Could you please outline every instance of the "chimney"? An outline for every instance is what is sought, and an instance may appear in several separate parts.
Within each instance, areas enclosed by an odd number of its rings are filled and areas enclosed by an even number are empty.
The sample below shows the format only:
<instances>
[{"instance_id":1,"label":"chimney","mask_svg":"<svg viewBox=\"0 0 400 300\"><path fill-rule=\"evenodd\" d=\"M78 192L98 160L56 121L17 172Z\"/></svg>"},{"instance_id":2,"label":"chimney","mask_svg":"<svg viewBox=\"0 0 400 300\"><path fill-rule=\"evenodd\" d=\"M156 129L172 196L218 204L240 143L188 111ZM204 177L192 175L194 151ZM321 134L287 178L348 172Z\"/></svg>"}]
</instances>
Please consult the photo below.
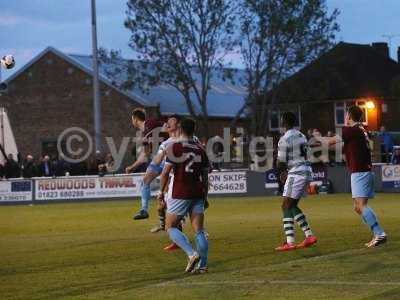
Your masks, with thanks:
<instances>
[{"instance_id":1,"label":"chimney","mask_svg":"<svg viewBox=\"0 0 400 300\"><path fill-rule=\"evenodd\" d=\"M400 47L398 47L397 54L397 60L400 65Z\"/></svg>"},{"instance_id":2,"label":"chimney","mask_svg":"<svg viewBox=\"0 0 400 300\"><path fill-rule=\"evenodd\" d=\"M372 43L372 47L378 52L385 57L388 58L390 57L389 52L389 48L387 43L383 42L375 42L377 43Z\"/></svg>"}]
</instances>

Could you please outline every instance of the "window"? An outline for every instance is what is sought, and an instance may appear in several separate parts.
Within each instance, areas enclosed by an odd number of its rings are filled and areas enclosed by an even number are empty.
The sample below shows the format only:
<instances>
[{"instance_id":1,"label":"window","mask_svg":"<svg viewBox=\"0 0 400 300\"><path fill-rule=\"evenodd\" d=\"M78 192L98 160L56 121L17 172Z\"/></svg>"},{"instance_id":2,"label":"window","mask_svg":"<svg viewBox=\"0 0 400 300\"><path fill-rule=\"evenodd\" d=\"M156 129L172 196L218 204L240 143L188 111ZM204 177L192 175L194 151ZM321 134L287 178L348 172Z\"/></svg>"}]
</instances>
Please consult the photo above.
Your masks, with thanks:
<instances>
[{"instance_id":1,"label":"window","mask_svg":"<svg viewBox=\"0 0 400 300\"><path fill-rule=\"evenodd\" d=\"M345 121L346 103L344 102L336 102L335 105L335 126L343 126L345 125Z\"/></svg>"},{"instance_id":2,"label":"window","mask_svg":"<svg viewBox=\"0 0 400 300\"><path fill-rule=\"evenodd\" d=\"M277 111L272 111L270 112L269 125L269 129L272 131L278 131L279 129L279 117L280 113L279 110Z\"/></svg>"},{"instance_id":3,"label":"window","mask_svg":"<svg viewBox=\"0 0 400 300\"><path fill-rule=\"evenodd\" d=\"M366 106L366 101L364 100L360 100L353 102L355 101L345 102L343 101L339 102L335 102L335 125L336 127L340 127L345 125L345 116L347 108L353 105L357 105L358 106L362 109L363 113L363 123L364 125L368 125L368 110Z\"/></svg>"},{"instance_id":4,"label":"window","mask_svg":"<svg viewBox=\"0 0 400 300\"><path fill-rule=\"evenodd\" d=\"M356 105L360 107L362 109L363 113L363 123L364 125L368 125L368 110L366 104L367 106L367 101L363 100L358 100L357 102L356 100Z\"/></svg>"}]
</instances>

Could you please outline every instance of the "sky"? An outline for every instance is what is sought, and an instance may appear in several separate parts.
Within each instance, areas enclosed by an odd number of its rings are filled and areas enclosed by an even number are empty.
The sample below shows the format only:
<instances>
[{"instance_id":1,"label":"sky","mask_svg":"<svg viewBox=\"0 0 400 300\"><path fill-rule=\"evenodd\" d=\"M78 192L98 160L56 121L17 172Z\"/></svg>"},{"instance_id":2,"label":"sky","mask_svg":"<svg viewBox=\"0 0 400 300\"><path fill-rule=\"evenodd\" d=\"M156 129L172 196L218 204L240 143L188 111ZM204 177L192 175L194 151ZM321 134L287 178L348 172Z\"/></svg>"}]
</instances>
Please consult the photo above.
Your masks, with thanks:
<instances>
[{"instance_id":1,"label":"sky","mask_svg":"<svg viewBox=\"0 0 400 300\"><path fill-rule=\"evenodd\" d=\"M16 60L16 67L10 71L2 69L2 79L5 79L48 46L52 46L66 53L91 54L91 19L90 0L0 0L0 55L13 54ZM389 41L381 35L397 35L391 41L391 58L397 58L397 49L400 45L400 0L327 0L328 9L331 11L337 7L341 12L338 20L341 30L337 35L337 40L341 41L365 44ZM130 33L123 25L125 17L126 0L96 0L97 16L98 46L107 48L120 49L125 57L133 57L133 53L128 44ZM239 68L242 63L237 58L232 64Z\"/></svg>"}]
</instances>

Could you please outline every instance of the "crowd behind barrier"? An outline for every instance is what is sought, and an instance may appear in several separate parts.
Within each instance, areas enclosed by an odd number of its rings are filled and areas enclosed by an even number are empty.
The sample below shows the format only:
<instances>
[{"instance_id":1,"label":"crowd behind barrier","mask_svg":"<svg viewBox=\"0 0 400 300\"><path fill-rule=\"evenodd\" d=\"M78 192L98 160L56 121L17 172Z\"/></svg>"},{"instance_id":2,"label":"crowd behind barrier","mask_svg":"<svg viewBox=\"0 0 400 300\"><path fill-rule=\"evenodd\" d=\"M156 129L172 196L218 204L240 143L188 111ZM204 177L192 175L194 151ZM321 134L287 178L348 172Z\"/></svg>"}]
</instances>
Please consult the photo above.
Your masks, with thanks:
<instances>
[{"instance_id":1,"label":"crowd behind barrier","mask_svg":"<svg viewBox=\"0 0 400 300\"><path fill-rule=\"evenodd\" d=\"M73 162L69 162L62 157L62 155L56 156L43 155L38 161L30 153L23 158L20 154L16 159L12 154L8 154L7 158L4 163L0 163L0 179L19 178L48 177L76 176L93 175L99 175L124 173L126 166L122 166L115 171L114 160L110 153L105 155L97 151L96 154L83 161ZM392 133L386 131L383 125L379 132L371 133L378 138L379 144L373 146L379 148L380 158L376 161L384 163L395 164L400 164L400 146L395 146L395 139ZM344 164L344 161L337 161L335 146L331 146L326 154L321 151L314 151L310 159L311 163L324 163L332 166ZM328 131L325 136L317 129L309 129L306 133L309 143L310 148L318 149L321 146L323 138L336 136L333 131ZM220 144L216 143L213 150L217 157L221 157L224 150ZM134 173L138 173L145 172L147 164L145 163L134 169ZM225 165L221 162L213 163L213 168L219 170ZM232 145L231 150L234 152L236 140L232 137ZM233 153L231 168L235 161L235 153Z\"/></svg>"},{"instance_id":2,"label":"crowd behind barrier","mask_svg":"<svg viewBox=\"0 0 400 300\"><path fill-rule=\"evenodd\" d=\"M133 174L94 175L78 176L46 177L35 177L28 179L21 178L4 180L0 180L0 204L37 203L64 201L108 200L119 199L138 199L140 195L140 188L143 177L143 172ZM265 172L259 172L241 169L214 171L209 174L210 190L210 196L222 197L227 196L258 196L279 195L279 189L276 170L272 169ZM344 165L329 166L329 164L314 164L313 169L313 180L309 188L309 193L350 193L350 175ZM375 175L375 191L380 192L400 192L400 165L380 164L373 165L373 171ZM159 181L155 180L151 187L153 196L159 191Z\"/></svg>"}]
</instances>

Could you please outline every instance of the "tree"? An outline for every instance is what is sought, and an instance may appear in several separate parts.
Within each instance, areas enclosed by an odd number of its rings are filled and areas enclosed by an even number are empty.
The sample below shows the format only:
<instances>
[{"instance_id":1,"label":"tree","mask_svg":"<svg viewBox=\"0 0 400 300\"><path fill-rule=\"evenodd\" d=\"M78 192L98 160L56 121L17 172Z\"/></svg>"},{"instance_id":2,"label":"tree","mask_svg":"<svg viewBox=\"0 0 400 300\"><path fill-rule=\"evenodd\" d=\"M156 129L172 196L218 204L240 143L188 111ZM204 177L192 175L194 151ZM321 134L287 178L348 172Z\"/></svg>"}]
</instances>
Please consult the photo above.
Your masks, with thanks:
<instances>
[{"instance_id":1,"label":"tree","mask_svg":"<svg viewBox=\"0 0 400 300\"><path fill-rule=\"evenodd\" d=\"M176 89L183 97L190 115L197 119L202 126L204 134L208 136L208 122L207 99L211 78L218 75L227 80L231 75L223 65L225 56L233 50L235 45L235 13L236 5L234 0L129 0L127 4L127 18L124 25L131 31L130 46L137 55L140 62L132 62L127 66L128 76L122 86L129 87L136 85L147 90L153 86L160 84L166 84ZM103 58L114 59L118 58L118 52L113 51L107 55L102 50Z\"/></svg>"},{"instance_id":2,"label":"tree","mask_svg":"<svg viewBox=\"0 0 400 300\"><path fill-rule=\"evenodd\" d=\"M245 104L238 113L238 117L244 113L248 115L250 133L254 135L264 135L268 128L268 107L275 107L278 101L275 88L282 81L329 49L333 44L335 34L339 29L336 19L339 13L337 9L328 15L325 0L243 0L240 15L240 22L242 39L240 45L242 56L246 71L246 85L248 93Z\"/></svg>"}]
</instances>

